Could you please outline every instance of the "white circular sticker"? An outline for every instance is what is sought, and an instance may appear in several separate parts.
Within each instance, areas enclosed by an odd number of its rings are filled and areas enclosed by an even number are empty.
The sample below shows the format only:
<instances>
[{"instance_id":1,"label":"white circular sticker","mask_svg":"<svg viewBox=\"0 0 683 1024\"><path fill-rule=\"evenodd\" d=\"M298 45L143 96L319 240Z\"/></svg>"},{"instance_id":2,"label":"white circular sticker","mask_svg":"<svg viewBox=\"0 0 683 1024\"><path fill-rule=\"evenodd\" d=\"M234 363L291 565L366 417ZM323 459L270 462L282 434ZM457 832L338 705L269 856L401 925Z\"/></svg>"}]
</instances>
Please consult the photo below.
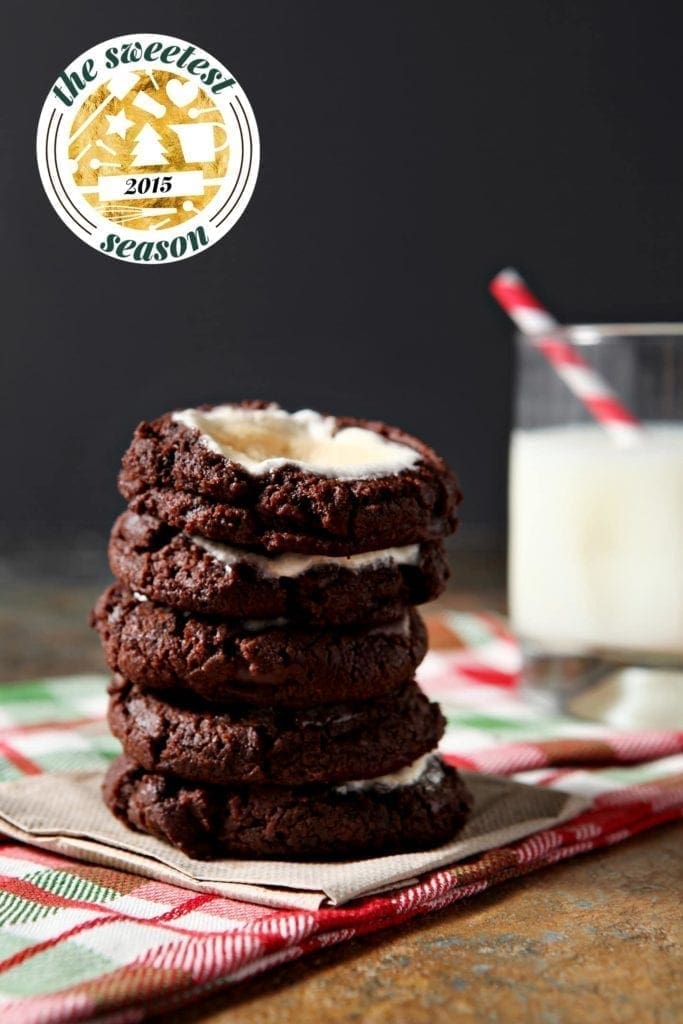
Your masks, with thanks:
<instances>
[{"instance_id":1,"label":"white circular sticker","mask_svg":"<svg viewBox=\"0 0 683 1024\"><path fill-rule=\"evenodd\" d=\"M45 101L38 124L37 155L40 177L51 204L67 226L82 240L104 254L135 264L157 266L191 257L222 239L243 213L251 197L259 168L259 135L254 115L245 93L227 69L209 53L194 45L166 35L139 34L114 38L91 48L62 71Z\"/></svg>"}]
</instances>

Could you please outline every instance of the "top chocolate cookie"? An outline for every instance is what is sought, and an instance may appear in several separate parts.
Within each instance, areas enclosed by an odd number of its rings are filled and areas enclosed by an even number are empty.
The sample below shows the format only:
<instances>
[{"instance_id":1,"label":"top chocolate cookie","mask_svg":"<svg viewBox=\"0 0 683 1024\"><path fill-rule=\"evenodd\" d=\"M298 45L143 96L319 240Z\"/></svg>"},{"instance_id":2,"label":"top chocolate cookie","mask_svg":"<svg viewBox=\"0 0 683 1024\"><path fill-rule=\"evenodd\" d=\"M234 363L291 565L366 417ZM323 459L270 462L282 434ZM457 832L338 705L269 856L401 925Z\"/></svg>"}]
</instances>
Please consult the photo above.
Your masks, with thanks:
<instances>
[{"instance_id":1,"label":"top chocolate cookie","mask_svg":"<svg viewBox=\"0 0 683 1024\"><path fill-rule=\"evenodd\" d=\"M375 421L321 415L308 409L291 414L272 403L246 402L169 412L150 423L141 422L123 459L118 488L136 513L151 513L176 528L217 541L281 551L342 555L439 539L455 530L460 493L454 473L429 446L401 430Z\"/></svg>"}]
</instances>

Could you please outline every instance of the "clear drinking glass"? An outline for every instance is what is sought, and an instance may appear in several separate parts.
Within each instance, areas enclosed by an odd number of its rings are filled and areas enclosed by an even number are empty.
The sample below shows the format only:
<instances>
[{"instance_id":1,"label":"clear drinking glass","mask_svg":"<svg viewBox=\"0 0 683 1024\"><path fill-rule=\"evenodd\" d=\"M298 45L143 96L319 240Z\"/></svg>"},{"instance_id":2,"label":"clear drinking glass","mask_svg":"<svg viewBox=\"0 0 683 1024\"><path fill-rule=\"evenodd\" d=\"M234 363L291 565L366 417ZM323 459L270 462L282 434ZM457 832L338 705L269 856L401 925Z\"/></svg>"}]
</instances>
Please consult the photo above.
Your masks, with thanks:
<instances>
[{"instance_id":1,"label":"clear drinking glass","mask_svg":"<svg viewBox=\"0 0 683 1024\"><path fill-rule=\"evenodd\" d=\"M683 719L683 324L567 326L552 334L572 343L643 424L642 440L632 446L620 447L559 378L528 335L518 335L514 419L510 453L509 556L509 601L512 624L521 640L524 657L523 684L529 696L619 725L673 725L673 718Z\"/></svg>"}]
</instances>

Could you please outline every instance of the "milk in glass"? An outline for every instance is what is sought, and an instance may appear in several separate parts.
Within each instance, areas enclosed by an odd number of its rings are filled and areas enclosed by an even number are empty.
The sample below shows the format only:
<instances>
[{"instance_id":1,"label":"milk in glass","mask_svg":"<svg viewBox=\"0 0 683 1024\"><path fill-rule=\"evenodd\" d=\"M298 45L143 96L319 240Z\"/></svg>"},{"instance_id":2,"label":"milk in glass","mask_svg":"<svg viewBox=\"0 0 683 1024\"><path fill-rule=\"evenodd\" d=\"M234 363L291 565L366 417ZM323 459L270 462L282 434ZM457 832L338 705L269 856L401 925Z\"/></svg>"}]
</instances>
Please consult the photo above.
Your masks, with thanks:
<instances>
[{"instance_id":1,"label":"milk in glass","mask_svg":"<svg viewBox=\"0 0 683 1024\"><path fill-rule=\"evenodd\" d=\"M598 424L567 425L512 432L510 470L510 601L513 626L520 636L557 651L577 652L592 649L610 649L680 655L683 651L683 423L646 424L642 444L620 449Z\"/></svg>"}]
</instances>

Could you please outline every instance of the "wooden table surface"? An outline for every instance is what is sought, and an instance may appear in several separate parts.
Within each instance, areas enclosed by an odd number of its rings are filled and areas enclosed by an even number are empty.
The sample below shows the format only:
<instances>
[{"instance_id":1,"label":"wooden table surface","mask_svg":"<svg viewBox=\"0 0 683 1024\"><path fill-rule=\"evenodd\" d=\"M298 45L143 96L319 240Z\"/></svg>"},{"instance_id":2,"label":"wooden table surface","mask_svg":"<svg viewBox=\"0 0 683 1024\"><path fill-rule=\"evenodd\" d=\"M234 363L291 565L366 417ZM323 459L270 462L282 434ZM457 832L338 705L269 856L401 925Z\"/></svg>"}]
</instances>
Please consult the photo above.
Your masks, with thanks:
<instances>
[{"instance_id":1,"label":"wooden table surface","mask_svg":"<svg viewBox=\"0 0 683 1024\"><path fill-rule=\"evenodd\" d=\"M683 826L670 826L628 841L608 851L590 854L513 882L412 923L328 949L244 983L196 1007L164 1018L167 1023L246 1024L438 1024L452 1021L575 1024L678 1024L683 1018L681 978L681 898L683 894ZM0 592L0 680L104 669L96 638L84 623L98 587L93 583L10 579ZM461 574L448 602L460 607L501 605L502 597L495 569L482 565L467 578Z\"/></svg>"}]
</instances>

